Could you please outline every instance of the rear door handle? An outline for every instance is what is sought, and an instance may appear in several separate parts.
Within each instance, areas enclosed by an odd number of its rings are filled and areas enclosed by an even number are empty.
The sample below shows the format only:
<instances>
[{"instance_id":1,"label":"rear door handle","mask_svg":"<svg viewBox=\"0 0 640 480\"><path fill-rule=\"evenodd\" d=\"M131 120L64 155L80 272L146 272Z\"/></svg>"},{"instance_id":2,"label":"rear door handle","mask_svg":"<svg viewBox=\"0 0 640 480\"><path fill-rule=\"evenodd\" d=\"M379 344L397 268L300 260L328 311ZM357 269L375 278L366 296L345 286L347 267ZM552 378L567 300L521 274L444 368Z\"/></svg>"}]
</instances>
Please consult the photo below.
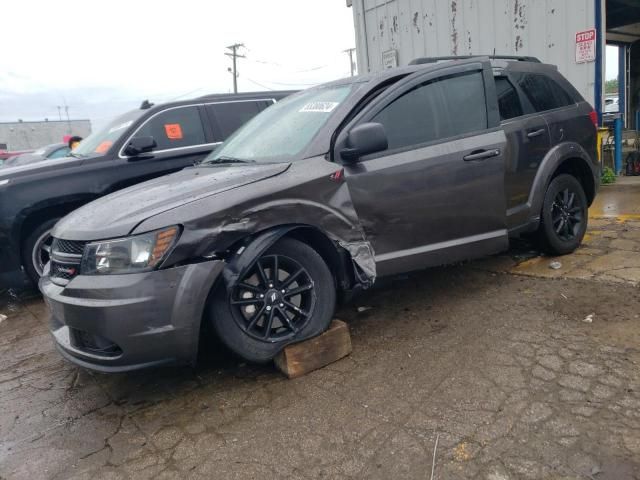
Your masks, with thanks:
<instances>
[{"instance_id":1,"label":"rear door handle","mask_svg":"<svg viewBox=\"0 0 640 480\"><path fill-rule=\"evenodd\" d=\"M544 134L545 133L545 129L543 128L538 130L529 132L527 135L528 138L534 138Z\"/></svg>"},{"instance_id":2,"label":"rear door handle","mask_svg":"<svg viewBox=\"0 0 640 480\"><path fill-rule=\"evenodd\" d=\"M500 155L500 149L495 149L493 150L489 150L475 151L470 154L463 157L464 161L471 161L484 160L488 158L495 157Z\"/></svg>"}]
</instances>

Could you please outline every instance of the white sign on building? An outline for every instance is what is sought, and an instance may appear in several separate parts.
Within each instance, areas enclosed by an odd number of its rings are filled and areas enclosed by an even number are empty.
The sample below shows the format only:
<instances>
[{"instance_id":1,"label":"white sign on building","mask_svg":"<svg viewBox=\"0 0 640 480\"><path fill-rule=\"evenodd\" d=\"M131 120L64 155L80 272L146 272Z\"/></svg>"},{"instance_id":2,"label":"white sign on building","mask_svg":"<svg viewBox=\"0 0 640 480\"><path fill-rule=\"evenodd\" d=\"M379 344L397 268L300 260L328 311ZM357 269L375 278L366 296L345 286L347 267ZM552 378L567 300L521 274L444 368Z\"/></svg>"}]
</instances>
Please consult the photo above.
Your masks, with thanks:
<instances>
[{"instance_id":1,"label":"white sign on building","mask_svg":"<svg viewBox=\"0 0 640 480\"><path fill-rule=\"evenodd\" d=\"M596 29L591 29L589 30L576 33L576 51L575 55L576 63L584 63L596 61Z\"/></svg>"}]
</instances>

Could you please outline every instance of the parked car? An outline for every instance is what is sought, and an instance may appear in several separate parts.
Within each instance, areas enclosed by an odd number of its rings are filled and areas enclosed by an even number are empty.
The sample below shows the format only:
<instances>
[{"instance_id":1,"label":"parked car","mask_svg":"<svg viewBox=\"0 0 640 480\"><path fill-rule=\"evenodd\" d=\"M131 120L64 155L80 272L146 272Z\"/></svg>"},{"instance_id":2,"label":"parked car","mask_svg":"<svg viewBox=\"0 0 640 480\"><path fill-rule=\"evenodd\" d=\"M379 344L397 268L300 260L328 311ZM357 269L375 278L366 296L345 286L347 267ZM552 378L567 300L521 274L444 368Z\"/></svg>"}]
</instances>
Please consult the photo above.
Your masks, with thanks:
<instances>
[{"instance_id":1,"label":"parked car","mask_svg":"<svg viewBox=\"0 0 640 480\"><path fill-rule=\"evenodd\" d=\"M10 151L5 149L0 149L0 161L5 161L13 157L18 155L28 153L30 153L34 150L32 150Z\"/></svg>"},{"instance_id":2,"label":"parked car","mask_svg":"<svg viewBox=\"0 0 640 480\"><path fill-rule=\"evenodd\" d=\"M45 160L64 158L68 156L71 151L67 144L61 143L57 143L42 147L30 153L25 153L14 156L6 160L2 165L2 167L6 168L30 164Z\"/></svg>"},{"instance_id":3,"label":"parked car","mask_svg":"<svg viewBox=\"0 0 640 480\"><path fill-rule=\"evenodd\" d=\"M61 354L76 364L110 373L162 364L195 362L203 325L210 325L224 343L243 358L257 362L268 361L286 345L320 334L330 323L338 295L374 284L376 278L497 253L508 248L510 236L535 231L551 254L567 254L579 246L587 226L587 212L598 186L595 111L553 66L527 61L491 60L487 57L410 66L329 83L291 96L252 119L196 167L123 190L82 207L58 223L53 230L52 259L39 286L52 312L51 331Z\"/></svg>"},{"instance_id":4,"label":"parked car","mask_svg":"<svg viewBox=\"0 0 640 480\"><path fill-rule=\"evenodd\" d=\"M0 283L7 285L24 283L21 266L35 285L48 258L51 243L50 230L58 220L78 207L104 195L128 186L179 170L200 161L242 124L292 91L272 91L229 95L212 95L193 100L176 102L155 106L145 101L139 109L128 112L89 136L70 154L72 158L59 159L55 162L40 162L15 168L0 169Z\"/></svg>"}]
</instances>

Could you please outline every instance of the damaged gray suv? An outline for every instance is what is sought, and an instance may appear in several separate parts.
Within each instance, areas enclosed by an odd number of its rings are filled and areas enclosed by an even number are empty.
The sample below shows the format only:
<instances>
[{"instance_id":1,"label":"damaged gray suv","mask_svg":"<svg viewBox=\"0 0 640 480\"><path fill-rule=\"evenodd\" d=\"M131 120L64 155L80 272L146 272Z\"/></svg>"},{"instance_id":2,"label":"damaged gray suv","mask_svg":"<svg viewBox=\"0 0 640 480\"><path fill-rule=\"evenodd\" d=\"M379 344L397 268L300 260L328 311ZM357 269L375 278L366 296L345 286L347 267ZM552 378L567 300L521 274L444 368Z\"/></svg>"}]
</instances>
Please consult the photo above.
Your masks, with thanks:
<instances>
[{"instance_id":1,"label":"damaged gray suv","mask_svg":"<svg viewBox=\"0 0 640 480\"><path fill-rule=\"evenodd\" d=\"M284 346L322 333L330 323L337 299L346 292L371 286L380 277L493 254L508 249L510 236L534 233L552 254L565 254L579 247L587 226L587 211L596 193L599 173L596 152L595 111L554 67L531 60L481 57L448 61L418 60L415 64L377 74L333 82L298 93L265 110L239 130L200 165L108 195L66 216L54 227L51 257L39 286L51 311L51 331L61 354L78 365L111 373L156 365L195 362L204 327L208 325L231 350L252 362L272 359Z\"/></svg>"}]
</instances>

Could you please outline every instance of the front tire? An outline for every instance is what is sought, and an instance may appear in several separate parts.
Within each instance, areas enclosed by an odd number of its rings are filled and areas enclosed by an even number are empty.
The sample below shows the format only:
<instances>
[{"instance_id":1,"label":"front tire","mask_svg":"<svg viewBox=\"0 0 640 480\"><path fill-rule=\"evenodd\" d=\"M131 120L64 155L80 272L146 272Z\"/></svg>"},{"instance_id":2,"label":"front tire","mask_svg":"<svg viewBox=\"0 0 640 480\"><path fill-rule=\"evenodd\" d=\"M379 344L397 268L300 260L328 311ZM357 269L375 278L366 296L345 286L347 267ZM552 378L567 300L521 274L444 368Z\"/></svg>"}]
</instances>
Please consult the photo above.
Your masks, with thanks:
<instances>
[{"instance_id":1,"label":"front tire","mask_svg":"<svg viewBox=\"0 0 640 480\"><path fill-rule=\"evenodd\" d=\"M45 265L49 260L50 250L52 239L50 233L54 226L61 218L55 218L46 221L31 231L23 243L22 248L22 261L26 272L33 285L37 286Z\"/></svg>"},{"instance_id":2,"label":"front tire","mask_svg":"<svg viewBox=\"0 0 640 480\"><path fill-rule=\"evenodd\" d=\"M588 221L588 202L583 187L576 178L568 174L560 174L552 180L547 189L541 214L541 222L539 230L539 235L543 248L552 255L563 255L571 253L576 250L581 243L586 232Z\"/></svg>"},{"instance_id":3,"label":"front tire","mask_svg":"<svg viewBox=\"0 0 640 480\"><path fill-rule=\"evenodd\" d=\"M217 286L212 295L209 312L209 319L220 339L234 352L248 361L259 363L268 362L287 345L319 335L328 328L335 310L336 298L336 289L333 275L322 258L313 248L295 239L285 238L280 240L261 255L247 273L229 290L223 283Z\"/></svg>"}]
</instances>

